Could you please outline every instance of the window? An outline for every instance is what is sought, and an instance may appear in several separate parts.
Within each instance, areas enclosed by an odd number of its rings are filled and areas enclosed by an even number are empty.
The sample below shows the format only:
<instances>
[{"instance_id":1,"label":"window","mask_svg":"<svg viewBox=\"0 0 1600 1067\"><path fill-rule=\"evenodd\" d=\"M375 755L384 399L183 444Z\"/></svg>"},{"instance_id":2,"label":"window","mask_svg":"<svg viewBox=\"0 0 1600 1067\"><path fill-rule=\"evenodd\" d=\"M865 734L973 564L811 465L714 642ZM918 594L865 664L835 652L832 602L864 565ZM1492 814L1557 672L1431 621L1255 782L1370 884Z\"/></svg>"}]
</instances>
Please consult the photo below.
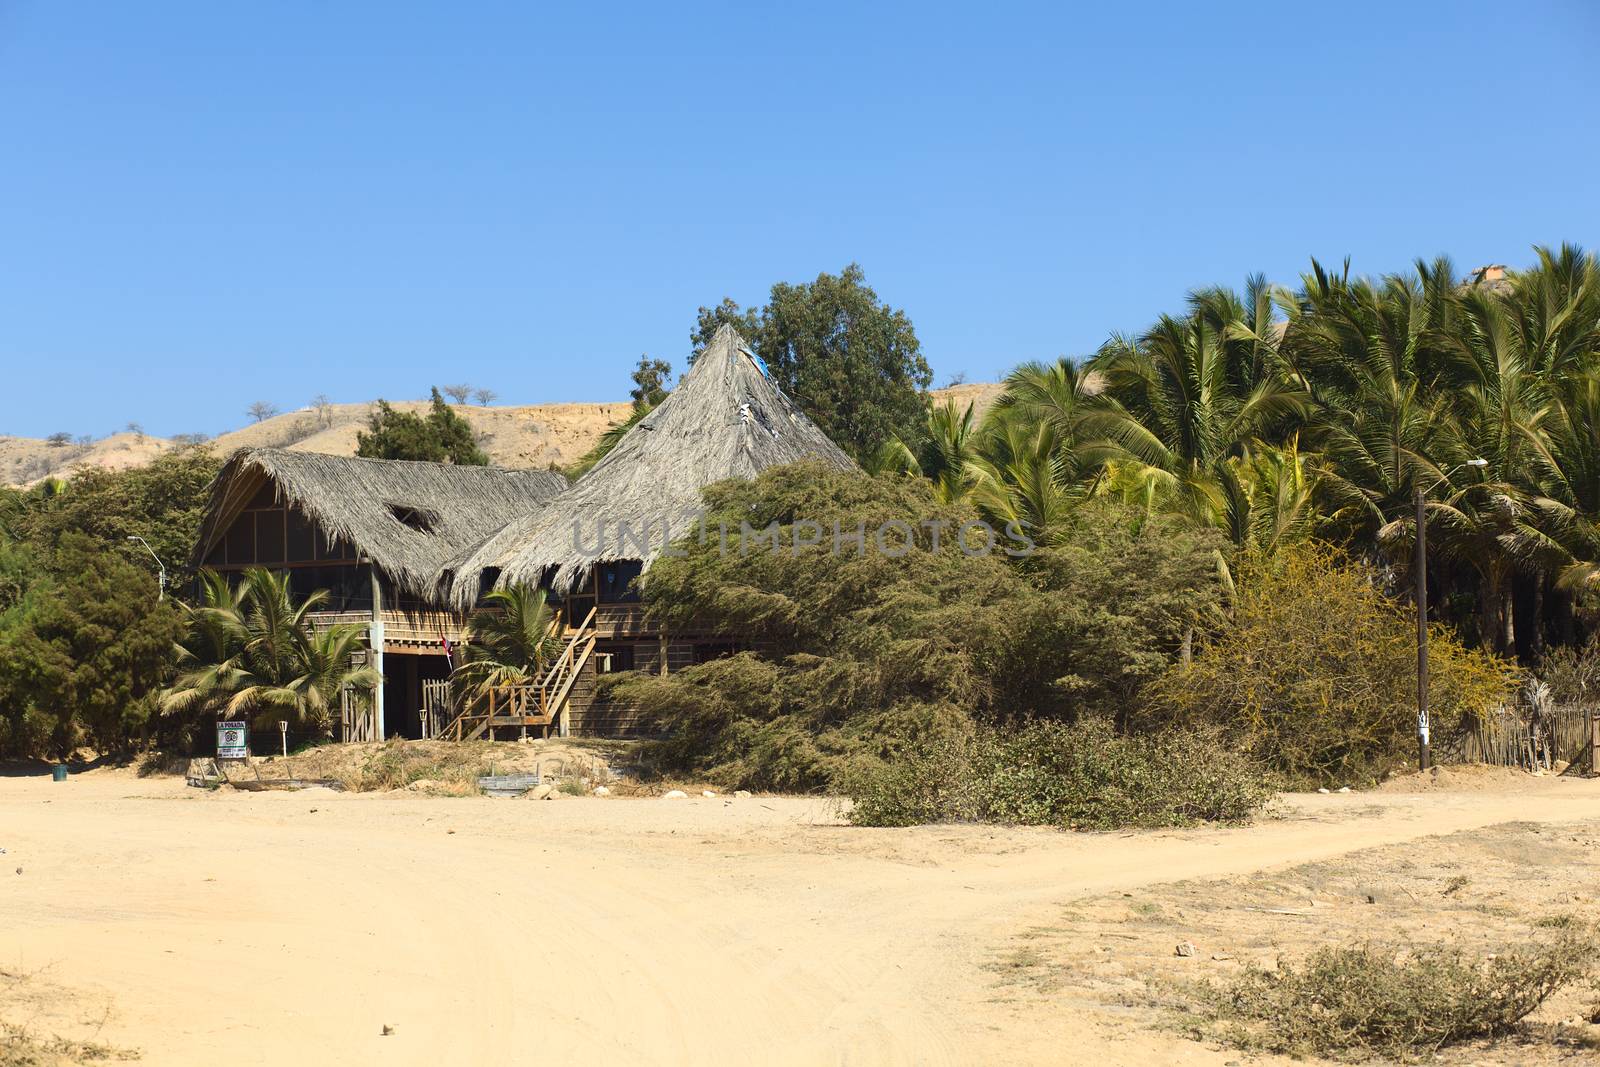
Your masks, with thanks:
<instances>
[{"instance_id":1,"label":"window","mask_svg":"<svg viewBox=\"0 0 1600 1067\"><path fill-rule=\"evenodd\" d=\"M290 509L287 514L287 562L306 562L314 559L314 532L311 524L304 515L297 510Z\"/></svg>"},{"instance_id":2,"label":"window","mask_svg":"<svg viewBox=\"0 0 1600 1067\"><path fill-rule=\"evenodd\" d=\"M603 674L635 670L634 644L613 644L603 643L596 646L596 654L610 659L600 659Z\"/></svg>"},{"instance_id":3,"label":"window","mask_svg":"<svg viewBox=\"0 0 1600 1067\"><path fill-rule=\"evenodd\" d=\"M642 562L635 560L625 560L599 564L599 600L603 603L613 603L636 602L640 599L635 583L642 572Z\"/></svg>"},{"instance_id":4,"label":"window","mask_svg":"<svg viewBox=\"0 0 1600 1067\"><path fill-rule=\"evenodd\" d=\"M267 564L284 562L284 513L280 510L255 511L256 561Z\"/></svg>"},{"instance_id":5,"label":"window","mask_svg":"<svg viewBox=\"0 0 1600 1067\"><path fill-rule=\"evenodd\" d=\"M390 503L387 508L397 521L411 529L424 533L433 533L437 524L437 516L427 509L400 504Z\"/></svg>"}]
</instances>

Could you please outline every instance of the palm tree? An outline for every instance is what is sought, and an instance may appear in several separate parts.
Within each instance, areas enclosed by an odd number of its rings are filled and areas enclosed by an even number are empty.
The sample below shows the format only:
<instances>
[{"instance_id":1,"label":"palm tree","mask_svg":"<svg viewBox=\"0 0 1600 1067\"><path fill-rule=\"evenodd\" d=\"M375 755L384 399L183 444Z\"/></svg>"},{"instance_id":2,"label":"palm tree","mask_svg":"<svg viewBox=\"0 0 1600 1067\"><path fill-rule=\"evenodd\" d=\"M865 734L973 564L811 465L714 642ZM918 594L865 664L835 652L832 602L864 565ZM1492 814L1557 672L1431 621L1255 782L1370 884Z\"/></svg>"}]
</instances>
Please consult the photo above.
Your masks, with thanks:
<instances>
[{"instance_id":1,"label":"palm tree","mask_svg":"<svg viewBox=\"0 0 1600 1067\"><path fill-rule=\"evenodd\" d=\"M465 650L466 662L456 670L451 682L460 700L469 703L479 700L492 687L530 684L538 680L562 649L562 640L552 632L556 614L547 601L547 590L519 584L487 594L485 608L475 613L469 621Z\"/></svg>"},{"instance_id":2,"label":"palm tree","mask_svg":"<svg viewBox=\"0 0 1600 1067\"><path fill-rule=\"evenodd\" d=\"M382 683L382 676L370 667L351 667L351 656L365 641L365 627L358 624L341 624L319 630L312 626L307 615L326 600L326 591L315 591L296 605L287 577L259 567L247 569L237 585L230 586L223 576L203 570L201 606L188 609L190 635L178 654L182 669L173 686L162 694L162 708L171 714L201 710L233 716L282 714L324 732L331 726L331 709L341 687L371 687Z\"/></svg>"},{"instance_id":3,"label":"palm tree","mask_svg":"<svg viewBox=\"0 0 1600 1067\"><path fill-rule=\"evenodd\" d=\"M920 441L909 444L897 436L892 436L880 451L875 465L878 472L896 472L930 480L936 497L944 504L965 501L986 474L981 467L973 405L969 403L963 411L958 411L955 400L949 399L929 411L925 433Z\"/></svg>"},{"instance_id":4,"label":"palm tree","mask_svg":"<svg viewBox=\"0 0 1600 1067\"><path fill-rule=\"evenodd\" d=\"M1286 374L1280 361L1264 283L1251 279L1251 308L1226 289L1205 290L1191 295L1189 313L1181 318L1163 315L1152 329L1136 340L1112 338L1090 365L1106 379L1106 399L1084 414L1079 429L1089 442L1082 449L1085 459L1144 467L1143 480L1158 488L1168 506L1204 525L1223 525L1226 505L1222 485L1225 465L1293 429L1304 413L1306 396L1299 383Z\"/></svg>"},{"instance_id":5,"label":"palm tree","mask_svg":"<svg viewBox=\"0 0 1600 1067\"><path fill-rule=\"evenodd\" d=\"M1014 524L1036 541L1048 544L1063 531L1074 507L1087 495L1085 488L1076 481L1054 427L1049 421L1034 422L1002 412L985 428L978 466L982 473L971 493L972 502L990 523L1001 528Z\"/></svg>"}]
</instances>

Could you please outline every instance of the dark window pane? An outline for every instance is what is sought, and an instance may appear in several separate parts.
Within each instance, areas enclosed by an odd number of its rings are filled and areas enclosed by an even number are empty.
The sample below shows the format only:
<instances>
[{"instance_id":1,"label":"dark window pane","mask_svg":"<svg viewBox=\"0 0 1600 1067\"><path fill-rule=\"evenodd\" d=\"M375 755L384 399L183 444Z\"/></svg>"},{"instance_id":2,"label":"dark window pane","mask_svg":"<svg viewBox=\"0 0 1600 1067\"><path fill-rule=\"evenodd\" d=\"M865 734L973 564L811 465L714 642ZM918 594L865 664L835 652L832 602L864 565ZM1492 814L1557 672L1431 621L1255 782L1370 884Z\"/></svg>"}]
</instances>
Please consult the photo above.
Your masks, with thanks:
<instances>
[{"instance_id":1,"label":"dark window pane","mask_svg":"<svg viewBox=\"0 0 1600 1067\"><path fill-rule=\"evenodd\" d=\"M599 568L599 598L602 603L635 602L639 600L639 595L633 584L642 572L642 562L629 560L601 564Z\"/></svg>"},{"instance_id":2,"label":"dark window pane","mask_svg":"<svg viewBox=\"0 0 1600 1067\"><path fill-rule=\"evenodd\" d=\"M225 539L219 539L211 548L204 561L206 566L214 567L225 563Z\"/></svg>"},{"instance_id":3,"label":"dark window pane","mask_svg":"<svg viewBox=\"0 0 1600 1067\"><path fill-rule=\"evenodd\" d=\"M260 488L247 506L252 509L263 508L271 508L277 506L277 499L275 485L269 480Z\"/></svg>"},{"instance_id":4,"label":"dark window pane","mask_svg":"<svg viewBox=\"0 0 1600 1067\"><path fill-rule=\"evenodd\" d=\"M255 512L256 542L256 553L258 561L264 563L282 563L284 559L284 515L281 510Z\"/></svg>"},{"instance_id":5,"label":"dark window pane","mask_svg":"<svg viewBox=\"0 0 1600 1067\"><path fill-rule=\"evenodd\" d=\"M247 514L236 521L227 534L226 560L230 564L246 564L254 562L254 524L251 516Z\"/></svg>"},{"instance_id":6,"label":"dark window pane","mask_svg":"<svg viewBox=\"0 0 1600 1067\"><path fill-rule=\"evenodd\" d=\"M290 509L287 514L287 561L292 562L306 562L314 559L314 531L308 519L297 510Z\"/></svg>"}]
</instances>

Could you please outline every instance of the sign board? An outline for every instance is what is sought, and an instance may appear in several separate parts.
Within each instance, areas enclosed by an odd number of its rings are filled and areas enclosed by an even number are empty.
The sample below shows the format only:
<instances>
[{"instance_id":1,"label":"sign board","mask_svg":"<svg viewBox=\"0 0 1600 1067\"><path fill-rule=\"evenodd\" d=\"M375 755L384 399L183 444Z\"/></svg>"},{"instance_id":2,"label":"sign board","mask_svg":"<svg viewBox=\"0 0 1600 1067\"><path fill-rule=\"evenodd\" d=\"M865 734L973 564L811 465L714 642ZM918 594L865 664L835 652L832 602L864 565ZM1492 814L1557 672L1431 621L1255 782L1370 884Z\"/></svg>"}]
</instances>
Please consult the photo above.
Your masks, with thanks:
<instances>
[{"instance_id":1,"label":"sign board","mask_svg":"<svg viewBox=\"0 0 1600 1067\"><path fill-rule=\"evenodd\" d=\"M226 721L217 723L217 758L243 758L247 757L248 727L245 721Z\"/></svg>"}]
</instances>

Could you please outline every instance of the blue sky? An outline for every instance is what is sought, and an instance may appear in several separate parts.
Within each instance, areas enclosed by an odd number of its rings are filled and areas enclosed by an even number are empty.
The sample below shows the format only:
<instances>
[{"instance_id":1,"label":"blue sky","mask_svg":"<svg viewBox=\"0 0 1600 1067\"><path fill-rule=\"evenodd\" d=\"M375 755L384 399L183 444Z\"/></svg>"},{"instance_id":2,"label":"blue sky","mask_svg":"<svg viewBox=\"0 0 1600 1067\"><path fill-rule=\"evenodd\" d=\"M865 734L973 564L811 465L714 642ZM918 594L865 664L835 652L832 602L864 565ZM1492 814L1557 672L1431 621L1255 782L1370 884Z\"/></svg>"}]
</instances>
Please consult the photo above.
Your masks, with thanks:
<instances>
[{"instance_id":1,"label":"blue sky","mask_svg":"<svg viewBox=\"0 0 1600 1067\"><path fill-rule=\"evenodd\" d=\"M1313 255L1376 274L1445 252L1463 269L1486 262L1527 263L1533 243L1600 244L1600 6L1587 2L1045 5L687 4L61 2L0 0L0 433L107 434L136 419L151 433L216 432L238 425L252 400L296 408L321 391L340 401L422 397L431 383L473 381L516 403L618 399L641 352L683 363L696 307L727 296L755 304L775 280L802 281L857 260L881 296L910 314L938 378L993 379L1021 360L1091 352L1111 331L1136 331L1198 284L1240 283L1251 270L1292 282Z\"/></svg>"}]
</instances>

